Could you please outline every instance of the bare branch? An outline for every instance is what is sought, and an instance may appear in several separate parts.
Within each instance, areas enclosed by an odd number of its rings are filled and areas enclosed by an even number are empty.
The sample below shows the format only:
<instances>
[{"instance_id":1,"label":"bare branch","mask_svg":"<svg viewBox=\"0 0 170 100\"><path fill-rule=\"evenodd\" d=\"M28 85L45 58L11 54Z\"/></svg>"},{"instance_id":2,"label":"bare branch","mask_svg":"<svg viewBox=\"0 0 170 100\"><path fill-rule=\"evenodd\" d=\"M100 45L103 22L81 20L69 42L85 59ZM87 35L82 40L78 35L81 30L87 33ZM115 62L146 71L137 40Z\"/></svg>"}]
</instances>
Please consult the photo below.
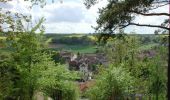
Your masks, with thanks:
<instances>
[{"instance_id":1,"label":"bare branch","mask_svg":"<svg viewBox=\"0 0 170 100\"><path fill-rule=\"evenodd\" d=\"M134 11L130 11L130 12L142 15L147 16L168 16L169 18L170 14L166 13L145 13Z\"/></svg>"},{"instance_id":2,"label":"bare branch","mask_svg":"<svg viewBox=\"0 0 170 100\"><path fill-rule=\"evenodd\" d=\"M126 26L130 25L141 26L151 27L160 28L168 30L170 30L170 28L158 25L154 25L146 24L141 24L137 23L139 24L135 23L129 23L128 25L124 25Z\"/></svg>"}]
</instances>

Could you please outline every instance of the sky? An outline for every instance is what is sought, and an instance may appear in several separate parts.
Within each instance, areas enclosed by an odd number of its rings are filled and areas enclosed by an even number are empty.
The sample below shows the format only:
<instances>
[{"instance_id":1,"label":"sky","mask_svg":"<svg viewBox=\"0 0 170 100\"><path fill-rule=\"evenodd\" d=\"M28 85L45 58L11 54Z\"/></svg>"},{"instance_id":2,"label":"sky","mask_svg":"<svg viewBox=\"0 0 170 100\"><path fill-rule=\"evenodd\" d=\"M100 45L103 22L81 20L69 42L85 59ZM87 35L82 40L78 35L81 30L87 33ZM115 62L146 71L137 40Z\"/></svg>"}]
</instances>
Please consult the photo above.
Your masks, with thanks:
<instances>
[{"instance_id":1,"label":"sky","mask_svg":"<svg viewBox=\"0 0 170 100\"><path fill-rule=\"evenodd\" d=\"M32 4L30 2L26 2L23 0L14 0L6 4L0 3L0 5L2 8L12 10L10 11L26 14L31 14L32 16L32 20L33 22L37 21L42 17L44 17L46 20L43 25L44 25L46 29L46 33L92 33L95 31L92 27L93 25L93 27L97 26L96 20L98 17L98 8L105 7L107 4L107 0L103 0L97 4L93 6L89 9L86 9L85 5L83 4L83 0L63 0L63 2L60 1L62 0L54 0L54 3L52 3L52 0L47 0L47 5L42 8L39 6L33 6L32 10L28 7ZM138 16L134 21L134 22L144 24L151 24L158 25L166 18L168 18L164 16L160 17L148 17ZM156 28L141 27L135 26L129 26L123 30L127 33L136 32L134 33L145 34L153 34ZM165 7L162 7L151 12L169 12L169 7L167 6L163 6Z\"/></svg>"}]
</instances>

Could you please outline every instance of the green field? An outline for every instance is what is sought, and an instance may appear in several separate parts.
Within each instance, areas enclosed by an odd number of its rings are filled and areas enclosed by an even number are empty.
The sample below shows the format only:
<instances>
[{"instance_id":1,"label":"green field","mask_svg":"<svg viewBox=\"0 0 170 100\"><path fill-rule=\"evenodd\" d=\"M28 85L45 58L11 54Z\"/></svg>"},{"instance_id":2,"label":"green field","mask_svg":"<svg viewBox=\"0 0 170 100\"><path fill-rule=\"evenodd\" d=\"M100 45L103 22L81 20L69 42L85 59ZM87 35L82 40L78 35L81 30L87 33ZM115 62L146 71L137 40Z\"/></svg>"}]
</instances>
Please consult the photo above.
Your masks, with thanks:
<instances>
[{"instance_id":1,"label":"green field","mask_svg":"<svg viewBox=\"0 0 170 100\"><path fill-rule=\"evenodd\" d=\"M82 53L95 53L96 51L96 46L92 45L87 46L79 45L60 45L60 47L49 48L52 50L60 50L69 51L75 53L79 53L77 52Z\"/></svg>"}]
</instances>

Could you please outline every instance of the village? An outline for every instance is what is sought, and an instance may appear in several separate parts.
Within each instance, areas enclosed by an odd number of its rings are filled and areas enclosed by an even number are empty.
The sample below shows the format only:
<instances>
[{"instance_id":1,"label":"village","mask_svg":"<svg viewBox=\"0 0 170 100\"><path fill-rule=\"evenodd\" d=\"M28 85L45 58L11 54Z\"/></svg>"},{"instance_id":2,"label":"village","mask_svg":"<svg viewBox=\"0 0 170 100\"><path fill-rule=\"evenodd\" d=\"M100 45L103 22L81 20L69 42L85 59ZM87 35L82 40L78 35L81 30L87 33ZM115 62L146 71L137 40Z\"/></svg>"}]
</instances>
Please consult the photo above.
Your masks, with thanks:
<instances>
[{"instance_id":1,"label":"village","mask_svg":"<svg viewBox=\"0 0 170 100\"><path fill-rule=\"evenodd\" d=\"M97 65L95 64L102 65L106 66L107 65L107 61L108 61L105 55L101 53L99 54L100 53L96 53L92 54L94 53L79 54L79 53L77 54L66 51L60 51L60 56L65 59L65 63L69 65L69 69L72 70L81 70L81 67L86 67L88 71L94 71L95 69L94 70L92 65Z\"/></svg>"},{"instance_id":2,"label":"village","mask_svg":"<svg viewBox=\"0 0 170 100\"><path fill-rule=\"evenodd\" d=\"M60 51L60 53L59 53L61 57L65 60L65 64L67 65L69 70L79 71L81 74L81 76L79 80L77 80L78 83L81 91L86 91L84 90L90 86L90 84L93 84L94 82L93 77L94 79L94 74L97 73L97 67L101 65L105 67L108 65L108 61L105 55L106 54L100 53L87 53L83 54L77 53L78 54L66 51Z\"/></svg>"}]
</instances>

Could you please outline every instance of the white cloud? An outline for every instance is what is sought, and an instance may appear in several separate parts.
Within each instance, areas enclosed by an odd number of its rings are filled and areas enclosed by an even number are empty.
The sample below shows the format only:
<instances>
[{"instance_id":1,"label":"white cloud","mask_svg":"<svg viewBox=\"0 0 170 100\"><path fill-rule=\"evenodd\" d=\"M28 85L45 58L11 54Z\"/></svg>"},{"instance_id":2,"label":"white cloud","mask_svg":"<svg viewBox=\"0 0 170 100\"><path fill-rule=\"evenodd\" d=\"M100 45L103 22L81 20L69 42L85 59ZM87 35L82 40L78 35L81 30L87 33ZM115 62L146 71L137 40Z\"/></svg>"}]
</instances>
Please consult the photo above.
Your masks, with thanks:
<instances>
[{"instance_id":1,"label":"white cloud","mask_svg":"<svg viewBox=\"0 0 170 100\"><path fill-rule=\"evenodd\" d=\"M44 7L41 12L44 12L40 14L43 15L44 15L47 20L45 24L46 28L46 32L49 33L85 33L94 32L94 29L90 26L96 26L96 19L98 16L97 12L99 7L106 5L106 1L102 2L98 4L97 4L89 9L86 9L85 5L83 4L82 0L73 1L73 0L71 1L65 1L62 4L58 2L49 4Z\"/></svg>"},{"instance_id":2,"label":"white cloud","mask_svg":"<svg viewBox=\"0 0 170 100\"><path fill-rule=\"evenodd\" d=\"M54 3L51 8L50 4L49 6L48 4L44 9L45 13L49 16L46 16L47 20L47 22L51 23L52 21L53 23L56 22L56 23L59 22L57 23L64 22L69 22L67 23L71 22L75 23L80 22L84 19L84 13L86 9L82 7L80 7L82 6L76 3L71 3L73 4L62 4L64 5L57 4L54 6L53 7Z\"/></svg>"}]
</instances>

